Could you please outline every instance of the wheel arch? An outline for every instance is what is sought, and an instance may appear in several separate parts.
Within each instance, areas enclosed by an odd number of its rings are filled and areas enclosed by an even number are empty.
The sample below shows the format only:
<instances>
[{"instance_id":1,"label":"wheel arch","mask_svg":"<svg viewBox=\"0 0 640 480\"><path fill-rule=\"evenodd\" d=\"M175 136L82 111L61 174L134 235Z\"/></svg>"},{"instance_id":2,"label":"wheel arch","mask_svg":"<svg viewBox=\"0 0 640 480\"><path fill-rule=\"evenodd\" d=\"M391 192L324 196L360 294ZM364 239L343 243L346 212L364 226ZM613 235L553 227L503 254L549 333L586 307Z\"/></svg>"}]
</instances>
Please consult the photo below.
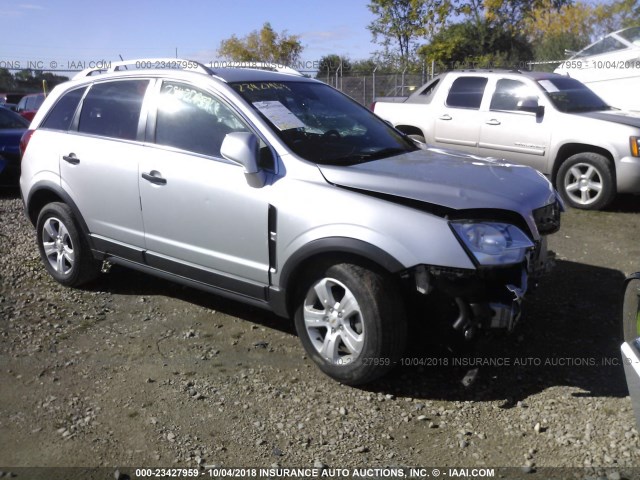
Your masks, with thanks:
<instances>
[{"instance_id":1,"label":"wheel arch","mask_svg":"<svg viewBox=\"0 0 640 480\"><path fill-rule=\"evenodd\" d=\"M47 181L43 181L35 184L31 190L28 197L25 202L26 213L31 222L35 227L39 213L46 204L53 202L60 202L69 206L79 227L92 248L93 247L89 233L89 229L80 212L77 206L70 196L58 185L52 182Z\"/></svg>"},{"instance_id":2,"label":"wheel arch","mask_svg":"<svg viewBox=\"0 0 640 480\"><path fill-rule=\"evenodd\" d=\"M563 162L575 154L584 153L596 153L605 157L611 164L611 169L614 176L613 180L615 185L616 177L615 162L613 156L610 151L605 148L589 144L577 143L568 143L563 145L559 148L555 158L552 171L551 180L554 186L556 185L558 171Z\"/></svg>"},{"instance_id":3,"label":"wheel arch","mask_svg":"<svg viewBox=\"0 0 640 480\"><path fill-rule=\"evenodd\" d=\"M329 237L315 240L305 245L290 256L283 266L278 281L280 288L274 299L274 310L282 316L291 317L293 312L295 298L298 293L299 282L305 272L317 265L341 263L351 263L371 269L391 274L398 273L406 268L394 257L377 246L361 240L344 237Z\"/></svg>"}]
</instances>

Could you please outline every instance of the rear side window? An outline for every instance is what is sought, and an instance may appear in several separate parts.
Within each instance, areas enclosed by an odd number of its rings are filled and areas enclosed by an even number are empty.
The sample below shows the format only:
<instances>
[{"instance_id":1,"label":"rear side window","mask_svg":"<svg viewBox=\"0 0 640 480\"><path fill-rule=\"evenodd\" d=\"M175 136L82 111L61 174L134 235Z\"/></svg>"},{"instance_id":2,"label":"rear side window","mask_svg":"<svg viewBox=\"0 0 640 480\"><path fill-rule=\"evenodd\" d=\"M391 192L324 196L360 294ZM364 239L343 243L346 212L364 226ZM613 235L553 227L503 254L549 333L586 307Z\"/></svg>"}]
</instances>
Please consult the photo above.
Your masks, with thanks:
<instances>
[{"instance_id":1,"label":"rear side window","mask_svg":"<svg viewBox=\"0 0 640 480\"><path fill-rule=\"evenodd\" d=\"M69 129L79 103L86 89L87 88L80 88L69 92L62 96L51 110L41 127L42 128L65 131Z\"/></svg>"},{"instance_id":2,"label":"rear side window","mask_svg":"<svg viewBox=\"0 0 640 480\"><path fill-rule=\"evenodd\" d=\"M79 132L108 137L129 140L135 140L137 136L139 119L142 103L148 84L148 80L125 80L100 83L94 84L89 91L83 102L78 128Z\"/></svg>"},{"instance_id":3,"label":"rear side window","mask_svg":"<svg viewBox=\"0 0 640 480\"><path fill-rule=\"evenodd\" d=\"M223 140L227 133L249 131L244 123L224 104L208 93L184 84L169 82L163 82L162 89L158 106L155 143L209 156L220 157L220 148Z\"/></svg>"},{"instance_id":4,"label":"rear side window","mask_svg":"<svg viewBox=\"0 0 640 480\"><path fill-rule=\"evenodd\" d=\"M479 109L481 104L484 91L487 82L487 78L481 77L460 77L453 82L446 101L447 106L452 107L474 109Z\"/></svg>"}]
</instances>

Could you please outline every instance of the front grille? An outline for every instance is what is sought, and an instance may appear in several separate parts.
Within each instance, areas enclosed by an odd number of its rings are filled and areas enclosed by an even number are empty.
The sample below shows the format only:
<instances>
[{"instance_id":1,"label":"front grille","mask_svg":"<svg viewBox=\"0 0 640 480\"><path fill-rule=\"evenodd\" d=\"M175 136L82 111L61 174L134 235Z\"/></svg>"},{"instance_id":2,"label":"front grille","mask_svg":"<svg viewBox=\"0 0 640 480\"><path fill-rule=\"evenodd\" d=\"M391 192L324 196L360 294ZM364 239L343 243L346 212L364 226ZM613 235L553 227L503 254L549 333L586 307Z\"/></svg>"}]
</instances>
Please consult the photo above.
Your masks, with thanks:
<instances>
[{"instance_id":1,"label":"front grille","mask_svg":"<svg viewBox=\"0 0 640 480\"><path fill-rule=\"evenodd\" d=\"M559 202L556 199L556 201L543 207L533 210L533 216L538 232L542 235L551 234L557 232L560 228L561 207Z\"/></svg>"}]
</instances>

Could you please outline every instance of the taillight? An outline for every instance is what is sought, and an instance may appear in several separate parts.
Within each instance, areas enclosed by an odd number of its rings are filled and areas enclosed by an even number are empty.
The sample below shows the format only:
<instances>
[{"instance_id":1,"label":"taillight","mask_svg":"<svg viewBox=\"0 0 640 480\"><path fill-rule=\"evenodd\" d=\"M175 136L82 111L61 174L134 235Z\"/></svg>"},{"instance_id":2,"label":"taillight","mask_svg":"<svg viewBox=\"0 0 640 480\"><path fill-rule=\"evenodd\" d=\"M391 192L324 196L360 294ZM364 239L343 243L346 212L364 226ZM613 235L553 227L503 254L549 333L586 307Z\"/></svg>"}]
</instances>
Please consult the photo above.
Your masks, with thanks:
<instances>
[{"instance_id":1,"label":"taillight","mask_svg":"<svg viewBox=\"0 0 640 480\"><path fill-rule=\"evenodd\" d=\"M376 104L377 102L375 102L375 101L371 103L369 108L371 112L372 111L373 113Z\"/></svg>"},{"instance_id":2,"label":"taillight","mask_svg":"<svg viewBox=\"0 0 640 480\"><path fill-rule=\"evenodd\" d=\"M22 136L19 144L20 154L21 160L23 157L25 152L32 135L36 131L34 130L27 130Z\"/></svg>"}]
</instances>

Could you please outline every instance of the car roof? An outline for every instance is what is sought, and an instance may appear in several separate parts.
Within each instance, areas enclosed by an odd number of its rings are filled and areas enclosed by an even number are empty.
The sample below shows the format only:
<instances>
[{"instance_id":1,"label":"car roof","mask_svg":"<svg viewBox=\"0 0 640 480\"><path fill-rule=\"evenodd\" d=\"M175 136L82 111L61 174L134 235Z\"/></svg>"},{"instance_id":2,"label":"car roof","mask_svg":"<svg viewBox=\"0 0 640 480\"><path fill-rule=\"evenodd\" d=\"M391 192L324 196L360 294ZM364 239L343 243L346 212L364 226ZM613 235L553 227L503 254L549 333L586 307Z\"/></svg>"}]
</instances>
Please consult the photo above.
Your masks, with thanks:
<instances>
[{"instance_id":1,"label":"car roof","mask_svg":"<svg viewBox=\"0 0 640 480\"><path fill-rule=\"evenodd\" d=\"M219 68L211 69L211 74L219 78L228 83L252 81L299 81L316 82L313 79L299 75L292 74L259 69L255 68L238 68L232 67L230 68Z\"/></svg>"},{"instance_id":2,"label":"car roof","mask_svg":"<svg viewBox=\"0 0 640 480\"><path fill-rule=\"evenodd\" d=\"M530 78L537 81L547 79L563 78L566 76L550 72L508 69L470 69L466 70L451 70L443 73L444 75L451 74L462 74L475 73L489 75L503 75L507 74L520 75Z\"/></svg>"},{"instance_id":3,"label":"car roof","mask_svg":"<svg viewBox=\"0 0 640 480\"><path fill-rule=\"evenodd\" d=\"M120 78L128 76L151 76L158 77L169 76L167 72L171 71L173 76L179 72L187 77L191 75L201 75L212 76L226 83L241 82L284 81L289 80L316 82L313 79L306 77L299 72L287 66L265 62L213 62L208 66L192 60L159 58L153 59L124 60L120 62L111 62L107 65L85 69L73 77L72 81L82 81L88 79L88 83L92 82L94 78L106 79L113 78ZM153 66L158 65L177 65L179 68L146 68L147 65Z\"/></svg>"}]
</instances>

